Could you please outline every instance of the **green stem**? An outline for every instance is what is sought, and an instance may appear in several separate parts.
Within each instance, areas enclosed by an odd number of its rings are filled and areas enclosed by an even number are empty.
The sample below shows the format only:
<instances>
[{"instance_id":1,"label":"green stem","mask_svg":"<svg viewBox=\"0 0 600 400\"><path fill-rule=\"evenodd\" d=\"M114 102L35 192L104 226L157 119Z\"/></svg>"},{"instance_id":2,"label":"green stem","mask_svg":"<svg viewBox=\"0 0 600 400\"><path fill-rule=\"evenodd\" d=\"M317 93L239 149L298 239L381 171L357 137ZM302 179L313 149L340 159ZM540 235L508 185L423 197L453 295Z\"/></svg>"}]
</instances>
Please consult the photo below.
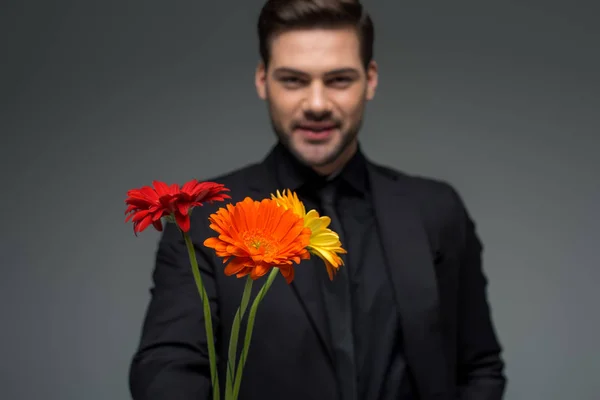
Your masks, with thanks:
<instances>
[{"instance_id":1,"label":"green stem","mask_svg":"<svg viewBox=\"0 0 600 400\"><path fill-rule=\"evenodd\" d=\"M190 237L187 232L183 232L184 237L196 284L203 306L205 325L207 340L210 364L211 382L213 390L213 400L219 400L220 396L220 389L216 361L216 355L210 305L207 293L203 284L197 261L194 247Z\"/></svg>"},{"instance_id":2,"label":"green stem","mask_svg":"<svg viewBox=\"0 0 600 400\"><path fill-rule=\"evenodd\" d=\"M252 336L256 314L259 305L269 289L277 275L280 269L273 267L269 275L266 282L257 295L252 305L248 319L246 330L244 345L235 376L234 393L233 400L237 400L239 393L243 371L246 361Z\"/></svg>"},{"instance_id":3,"label":"green stem","mask_svg":"<svg viewBox=\"0 0 600 400\"><path fill-rule=\"evenodd\" d=\"M237 311L234 318L229 344L229 358L227 366L226 386L225 387L226 392L225 399L229 400L233 398L233 384L235 376L235 367L240 324L246 311L250 298L253 281L248 275L245 285L240 306Z\"/></svg>"}]
</instances>

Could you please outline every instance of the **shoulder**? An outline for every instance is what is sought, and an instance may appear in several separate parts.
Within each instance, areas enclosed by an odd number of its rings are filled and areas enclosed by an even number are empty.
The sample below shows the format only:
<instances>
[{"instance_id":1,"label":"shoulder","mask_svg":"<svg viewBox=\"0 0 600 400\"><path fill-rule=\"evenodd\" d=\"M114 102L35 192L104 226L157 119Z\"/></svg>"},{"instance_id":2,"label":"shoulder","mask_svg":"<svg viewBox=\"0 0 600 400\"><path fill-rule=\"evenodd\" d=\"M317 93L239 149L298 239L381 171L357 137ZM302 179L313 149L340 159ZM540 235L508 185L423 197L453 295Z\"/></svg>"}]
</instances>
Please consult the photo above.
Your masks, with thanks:
<instances>
[{"instance_id":1,"label":"shoulder","mask_svg":"<svg viewBox=\"0 0 600 400\"><path fill-rule=\"evenodd\" d=\"M260 162L249 163L237 168L226 171L218 175L206 176L199 179L203 181L215 182L223 185L229 190L228 194L232 198L226 200L226 203L235 203L242 200L248 196L252 196L255 194L254 190L258 187L262 187L265 181L270 181L271 177L264 162ZM208 205L205 207L201 207L210 210L217 208ZM224 206L222 202L214 203L218 207Z\"/></svg>"},{"instance_id":2,"label":"shoulder","mask_svg":"<svg viewBox=\"0 0 600 400\"><path fill-rule=\"evenodd\" d=\"M458 191L453 184L443 180L420 175L412 174L379 164L372 164L374 169L379 173L386 177L403 193L408 196L417 207L425 214L439 214L446 215L460 212L465 207L462 199Z\"/></svg>"},{"instance_id":3,"label":"shoulder","mask_svg":"<svg viewBox=\"0 0 600 400\"><path fill-rule=\"evenodd\" d=\"M239 188L246 187L249 181L264 174L264 166L260 163L250 163L241 167L227 171L221 174L202 178L203 181L209 181L221 183L233 191Z\"/></svg>"},{"instance_id":4,"label":"shoulder","mask_svg":"<svg viewBox=\"0 0 600 400\"><path fill-rule=\"evenodd\" d=\"M412 174L385 166L372 164L377 172L387 177L396 192L400 192L409 200L412 207L419 215L431 239L440 240L445 242L460 243L465 240L465 236L472 232L475 227L462 196L452 183L436 178Z\"/></svg>"}]
</instances>

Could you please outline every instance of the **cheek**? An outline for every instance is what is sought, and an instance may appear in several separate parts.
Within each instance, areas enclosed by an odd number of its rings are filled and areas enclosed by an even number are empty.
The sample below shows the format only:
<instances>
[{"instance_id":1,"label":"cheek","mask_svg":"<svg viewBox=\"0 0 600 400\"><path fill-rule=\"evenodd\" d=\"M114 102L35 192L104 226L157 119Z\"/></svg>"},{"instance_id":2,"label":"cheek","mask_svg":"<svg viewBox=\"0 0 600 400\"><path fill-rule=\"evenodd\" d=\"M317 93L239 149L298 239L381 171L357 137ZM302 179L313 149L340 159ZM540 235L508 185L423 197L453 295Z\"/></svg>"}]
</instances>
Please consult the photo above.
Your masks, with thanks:
<instances>
[{"instance_id":1,"label":"cheek","mask_svg":"<svg viewBox=\"0 0 600 400\"><path fill-rule=\"evenodd\" d=\"M340 110L344 115L346 117L351 119L360 117L361 114L364 107L365 99L365 94L363 90L358 89L340 93L337 97L336 102Z\"/></svg>"},{"instance_id":2,"label":"cheek","mask_svg":"<svg viewBox=\"0 0 600 400\"><path fill-rule=\"evenodd\" d=\"M271 109L273 113L278 119L286 121L295 118L297 113L298 108L298 102L295 100L293 95L286 94L279 97L276 93L272 93L272 94L269 98L269 102Z\"/></svg>"},{"instance_id":3,"label":"cheek","mask_svg":"<svg viewBox=\"0 0 600 400\"><path fill-rule=\"evenodd\" d=\"M355 100L342 104L343 109L344 117L348 120L353 122L360 119L362 115L364 107L364 102Z\"/></svg>"}]
</instances>

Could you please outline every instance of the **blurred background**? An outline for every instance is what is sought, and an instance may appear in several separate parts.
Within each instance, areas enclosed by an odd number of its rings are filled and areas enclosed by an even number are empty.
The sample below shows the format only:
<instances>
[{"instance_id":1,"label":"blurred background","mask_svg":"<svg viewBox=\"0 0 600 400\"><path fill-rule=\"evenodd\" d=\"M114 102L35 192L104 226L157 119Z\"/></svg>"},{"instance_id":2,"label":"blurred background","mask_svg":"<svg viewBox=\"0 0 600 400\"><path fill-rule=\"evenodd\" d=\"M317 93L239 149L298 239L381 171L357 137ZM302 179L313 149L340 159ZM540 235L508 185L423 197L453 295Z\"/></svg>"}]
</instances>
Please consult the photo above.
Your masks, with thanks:
<instances>
[{"instance_id":1,"label":"blurred background","mask_svg":"<svg viewBox=\"0 0 600 400\"><path fill-rule=\"evenodd\" d=\"M126 383L129 363L137 344L147 301L158 233L149 229L136 238L124 217L126 191L157 179L172 182L207 178L261 159L274 142L265 106L254 93L253 75L258 57L255 24L262 0L228 2L4 1L0 7L0 146L3 230L0 245L2 274L0 280L0 398L8 400L114 400L130 398ZM376 24L375 56L380 66L380 86L375 100L370 103L361 139L368 157L406 172L447 180L459 190L473 215L485 245L484 259L494 319L507 360L507 400L595 400L600 392L598 339L600 335L599 293L600 157L599 106L600 36L599 5L591 1L404 1L364 0Z\"/></svg>"}]
</instances>

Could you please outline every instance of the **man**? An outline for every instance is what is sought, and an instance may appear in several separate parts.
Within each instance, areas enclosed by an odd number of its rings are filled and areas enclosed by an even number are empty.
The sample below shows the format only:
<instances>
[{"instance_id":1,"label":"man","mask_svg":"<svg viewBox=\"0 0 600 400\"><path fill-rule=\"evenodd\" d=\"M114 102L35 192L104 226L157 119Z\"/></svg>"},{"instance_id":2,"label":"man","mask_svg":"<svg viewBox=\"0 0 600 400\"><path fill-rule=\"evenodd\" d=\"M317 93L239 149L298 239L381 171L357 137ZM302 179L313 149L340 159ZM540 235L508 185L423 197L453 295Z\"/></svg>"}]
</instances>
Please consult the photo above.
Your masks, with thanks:
<instances>
[{"instance_id":1,"label":"man","mask_svg":"<svg viewBox=\"0 0 600 400\"><path fill-rule=\"evenodd\" d=\"M331 282L317 256L297 267L295 278L290 286L279 276L260 306L240 392L240 399L443 400L501 400L505 385L501 349L491 321L480 257L481 247L472 222L456 191L446 183L415 177L372 163L362 152L357 139L365 105L376 93L378 71L373 58L373 23L357 0L268 0L259 18L260 62L255 74L258 95L266 101L278 142L263 161L210 180L229 186L233 203L249 196L258 200L286 188L296 191L309 209L316 208L330 217L348 253L344 257L345 264ZM159 245L154 274L154 286L140 344L131 366L130 385L134 400L210 399L210 378L202 309L181 235L173 225L168 225ZM222 262L202 242L215 233L208 228L207 216L222 205L198 207L192 216L192 236L212 307L220 362L219 375L224 383L227 345L233 317L241 299L243 280L224 276ZM331 210L321 193L334 186L335 208Z\"/></svg>"}]
</instances>

